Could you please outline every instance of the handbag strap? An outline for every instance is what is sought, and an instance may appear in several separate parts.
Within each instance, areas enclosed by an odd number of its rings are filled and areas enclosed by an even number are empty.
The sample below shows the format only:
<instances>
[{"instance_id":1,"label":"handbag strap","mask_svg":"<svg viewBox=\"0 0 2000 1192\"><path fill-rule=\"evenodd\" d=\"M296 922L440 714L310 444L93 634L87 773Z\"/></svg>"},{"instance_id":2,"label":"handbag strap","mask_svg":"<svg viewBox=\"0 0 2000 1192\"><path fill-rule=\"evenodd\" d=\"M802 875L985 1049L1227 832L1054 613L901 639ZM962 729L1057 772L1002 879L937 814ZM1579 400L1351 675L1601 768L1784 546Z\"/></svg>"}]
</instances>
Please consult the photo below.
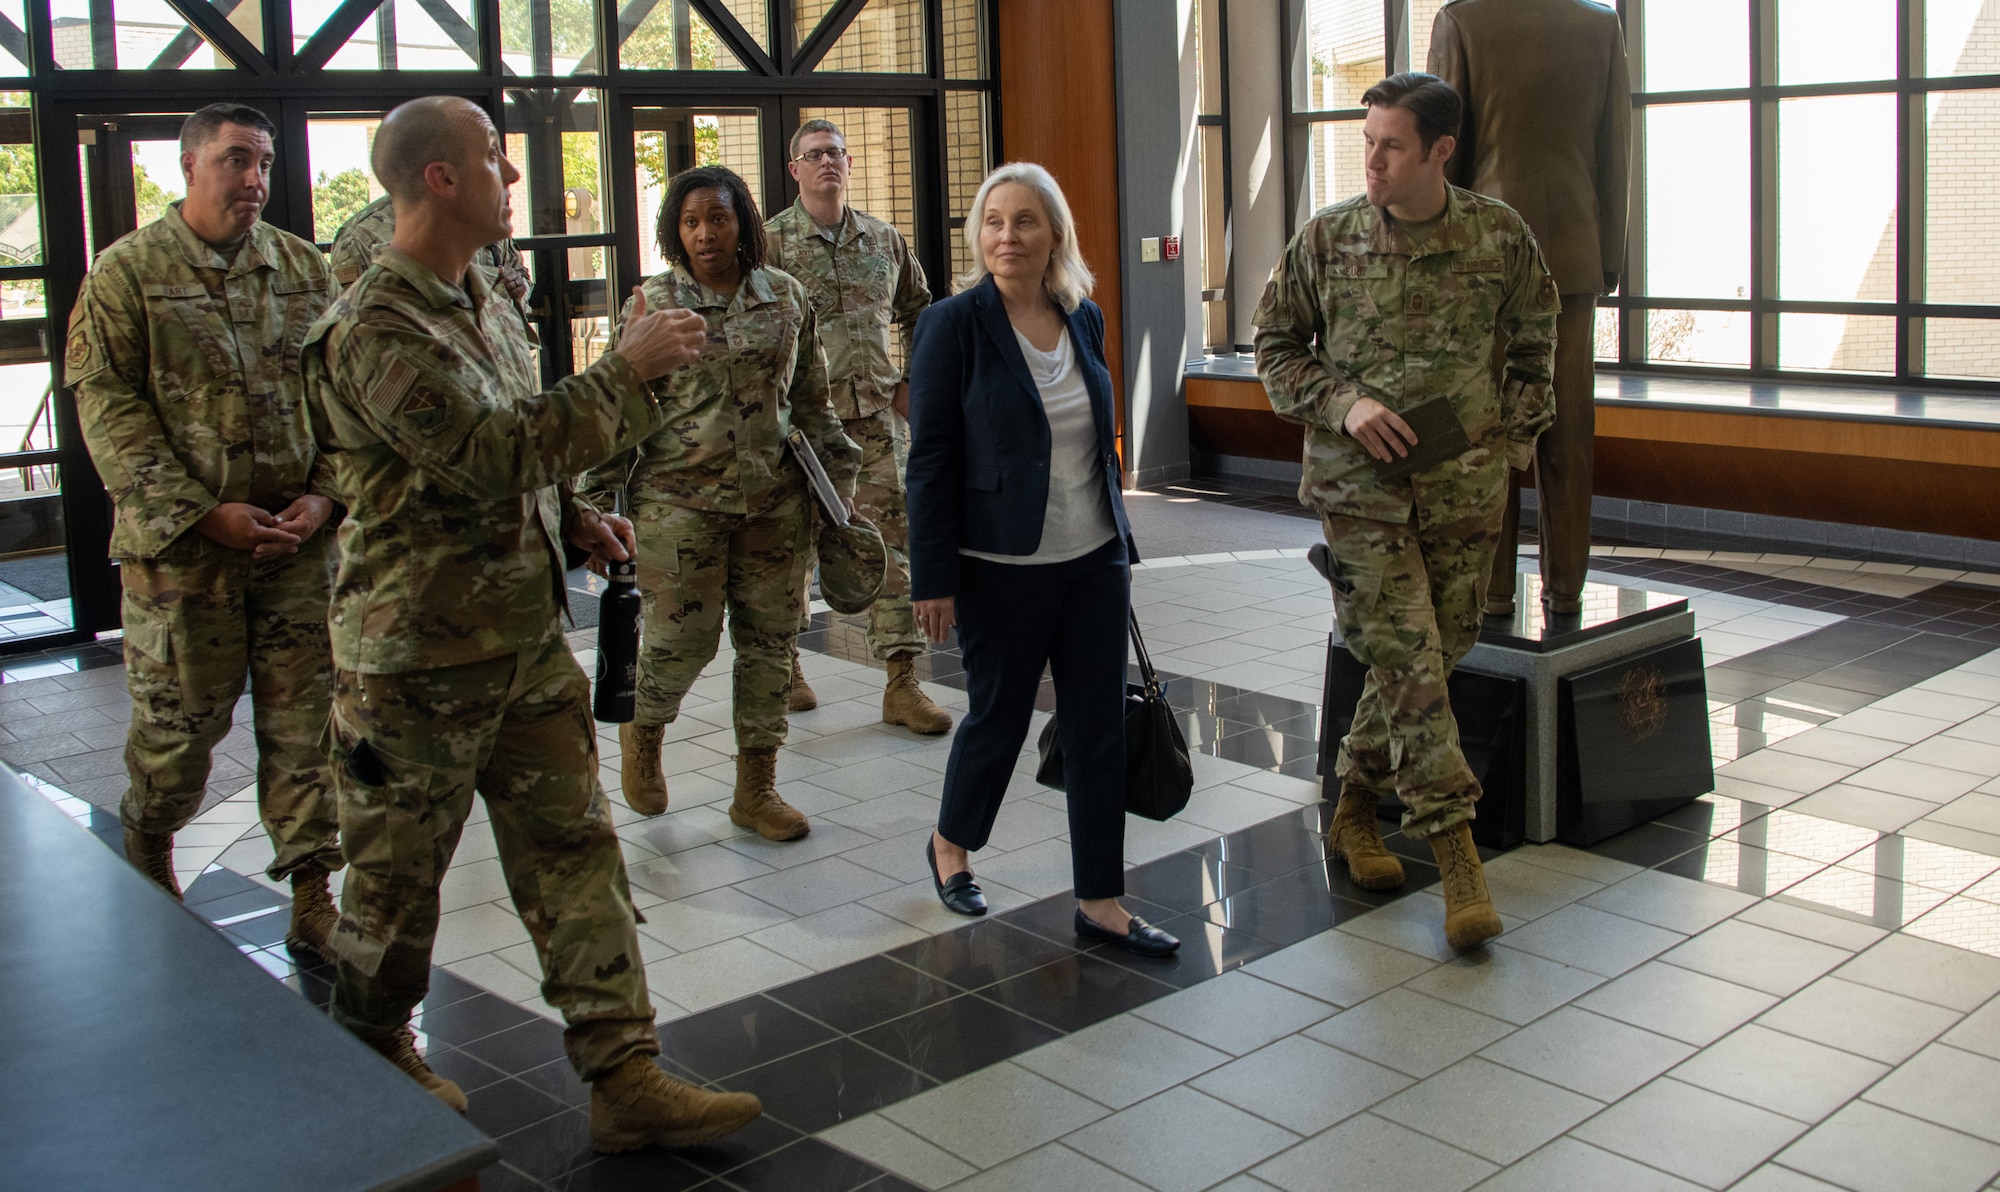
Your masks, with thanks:
<instances>
[{"instance_id":1,"label":"handbag strap","mask_svg":"<svg viewBox=\"0 0 2000 1192\"><path fill-rule=\"evenodd\" d=\"M1130 637L1140 670L1143 683L1150 695L1159 696L1161 686L1143 639L1135 610L1128 609L1128 621Z\"/></svg>"}]
</instances>

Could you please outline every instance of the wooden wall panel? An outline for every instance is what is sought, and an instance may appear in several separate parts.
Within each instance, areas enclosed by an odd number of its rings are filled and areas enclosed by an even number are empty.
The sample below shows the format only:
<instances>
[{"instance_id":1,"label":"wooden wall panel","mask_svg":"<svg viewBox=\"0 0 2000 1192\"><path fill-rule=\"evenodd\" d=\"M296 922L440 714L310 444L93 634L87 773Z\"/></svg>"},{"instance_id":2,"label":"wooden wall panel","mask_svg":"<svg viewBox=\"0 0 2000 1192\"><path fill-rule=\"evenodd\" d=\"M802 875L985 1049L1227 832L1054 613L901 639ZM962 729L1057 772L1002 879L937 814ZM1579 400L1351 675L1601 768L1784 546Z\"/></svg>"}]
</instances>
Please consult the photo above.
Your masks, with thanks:
<instances>
[{"instance_id":1,"label":"wooden wall panel","mask_svg":"<svg viewBox=\"0 0 2000 1192\"><path fill-rule=\"evenodd\" d=\"M1119 254L1121 242L1112 0L1006 0L998 6L999 107L1004 160L1034 162L1047 168L1062 188L1077 223L1079 245L1097 280L1093 298L1105 313L1107 362L1113 379L1121 437L1124 422L1123 367Z\"/></svg>"}]
</instances>

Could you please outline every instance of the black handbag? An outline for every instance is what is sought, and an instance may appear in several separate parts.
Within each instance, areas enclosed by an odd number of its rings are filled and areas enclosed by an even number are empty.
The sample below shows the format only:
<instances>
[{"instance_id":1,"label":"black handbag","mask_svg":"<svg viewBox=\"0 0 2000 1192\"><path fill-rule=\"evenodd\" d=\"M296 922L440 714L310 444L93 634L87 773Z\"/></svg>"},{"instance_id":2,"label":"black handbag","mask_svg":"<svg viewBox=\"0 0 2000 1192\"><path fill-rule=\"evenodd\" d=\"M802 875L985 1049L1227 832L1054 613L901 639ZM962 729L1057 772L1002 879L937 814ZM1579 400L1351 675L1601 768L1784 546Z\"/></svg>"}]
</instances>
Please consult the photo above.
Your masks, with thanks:
<instances>
[{"instance_id":1,"label":"black handbag","mask_svg":"<svg viewBox=\"0 0 2000 1192\"><path fill-rule=\"evenodd\" d=\"M1126 685L1124 724L1126 755L1126 811L1150 819L1163 822L1183 810L1191 798L1193 771L1186 740L1162 691L1160 680L1150 661L1135 614L1128 614L1131 638L1143 683ZM1056 720L1053 716L1044 728L1038 743L1040 759L1035 776L1038 782L1055 789L1064 789L1064 761Z\"/></svg>"}]
</instances>

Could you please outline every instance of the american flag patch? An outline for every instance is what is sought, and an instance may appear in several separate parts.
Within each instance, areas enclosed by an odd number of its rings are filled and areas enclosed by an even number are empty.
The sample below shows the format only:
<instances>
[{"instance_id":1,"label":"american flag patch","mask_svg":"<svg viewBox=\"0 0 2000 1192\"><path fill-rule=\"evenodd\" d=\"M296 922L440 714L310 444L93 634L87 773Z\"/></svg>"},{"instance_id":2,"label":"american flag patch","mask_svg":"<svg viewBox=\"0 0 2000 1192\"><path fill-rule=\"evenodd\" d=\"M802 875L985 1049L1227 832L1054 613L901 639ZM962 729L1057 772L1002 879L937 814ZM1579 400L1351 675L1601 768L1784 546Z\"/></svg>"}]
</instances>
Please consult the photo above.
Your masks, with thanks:
<instances>
[{"instance_id":1,"label":"american flag patch","mask_svg":"<svg viewBox=\"0 0 2000 1192\"><path fill-rule=\"evenodd\" d=\"M399 357L393 359L367 394L367 402L380 413L386 416L396 412L402 399L417 380L417 370L406 361Z\"/></svg>"}]
</instances>

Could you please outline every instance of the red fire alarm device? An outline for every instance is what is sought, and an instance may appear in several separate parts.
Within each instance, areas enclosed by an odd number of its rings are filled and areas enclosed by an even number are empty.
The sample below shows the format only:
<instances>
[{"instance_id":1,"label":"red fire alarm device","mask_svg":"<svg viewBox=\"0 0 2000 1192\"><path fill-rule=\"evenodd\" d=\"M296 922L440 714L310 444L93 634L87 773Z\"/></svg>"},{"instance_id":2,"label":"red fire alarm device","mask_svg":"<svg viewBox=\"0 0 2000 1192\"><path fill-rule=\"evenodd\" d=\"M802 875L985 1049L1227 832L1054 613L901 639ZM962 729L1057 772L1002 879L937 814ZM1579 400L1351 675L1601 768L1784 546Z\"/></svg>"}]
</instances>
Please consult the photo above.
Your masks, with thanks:
<instances>
[{"instance_id":1,"label":"red fire alarm device","mask_svg":"<svg viewBox=\"0 0 2000 1192\"><path fill-rule=\"evenodd\" d=\"M1168 236L1162 238L1162 259L1170 261L1180 258L1181 246L1180 236Z\"/></svg>"}]
</instances>

